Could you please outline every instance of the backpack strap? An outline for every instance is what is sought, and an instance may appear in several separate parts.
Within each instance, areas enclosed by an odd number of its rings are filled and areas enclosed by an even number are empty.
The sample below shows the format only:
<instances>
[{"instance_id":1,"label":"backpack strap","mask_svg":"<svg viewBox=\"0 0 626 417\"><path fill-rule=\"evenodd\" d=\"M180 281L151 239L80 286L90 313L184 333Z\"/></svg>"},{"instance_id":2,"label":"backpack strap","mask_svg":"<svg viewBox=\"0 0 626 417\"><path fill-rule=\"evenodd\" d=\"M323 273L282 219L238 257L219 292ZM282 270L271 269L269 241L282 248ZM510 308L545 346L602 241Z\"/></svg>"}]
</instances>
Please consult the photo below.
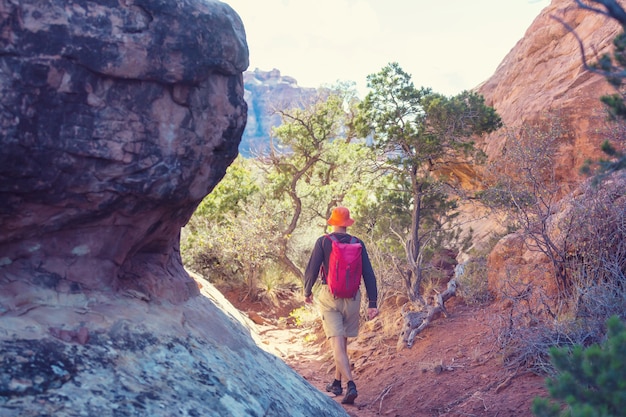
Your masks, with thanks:
<instances>
[{"instance_id":1,"label":"backpack strap","mask_svg":"<svg viewBox=\"0 0 626 417\"><path fill-rule=\"evenodd\" d=\"M322 279L324 284L326 284L327 272L323 262L321 266ZM333 236L330 234L325 234L325 238L330 240L332 244L332 241L337 241L335 236ZM322 243L322 247L324 246Z\"/></svg>"},{"instance_id":2,"label":"backpack strap","mask_svg":"<svg viewBox=\"0 0 626 417\"><path fill-rule=\"evenodd\" d=\"M340 243L336 236L333 234L327 234L324 236L332 241ZM350 235L350 244L358 243L358 239L354 236Z\"/></svg>"}]
</instances>

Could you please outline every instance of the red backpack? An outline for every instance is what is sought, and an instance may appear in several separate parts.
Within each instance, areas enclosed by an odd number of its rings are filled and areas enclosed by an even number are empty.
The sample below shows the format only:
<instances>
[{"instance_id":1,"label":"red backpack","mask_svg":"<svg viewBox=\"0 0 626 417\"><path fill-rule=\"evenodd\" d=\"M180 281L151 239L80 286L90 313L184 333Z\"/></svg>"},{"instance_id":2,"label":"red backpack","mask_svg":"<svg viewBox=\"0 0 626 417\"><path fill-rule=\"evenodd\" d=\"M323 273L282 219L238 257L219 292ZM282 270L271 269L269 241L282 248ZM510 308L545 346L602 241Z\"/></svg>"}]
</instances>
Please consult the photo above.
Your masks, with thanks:
<instances>
[{"instance_id":1,"label":"red backpack","mask_svg":"<svg viewBox=\"0 0 626 417\"><path fill-rule=\"evenodd\" d=\"M342 243L333 235L325 235L332 241L332 249L329 258L328 270L326 276L326 281L330 291L337 298L354 298L360 286L362 271L362 245L355 237L351 237L350 243Z\"/></svg>"}]
</instances>

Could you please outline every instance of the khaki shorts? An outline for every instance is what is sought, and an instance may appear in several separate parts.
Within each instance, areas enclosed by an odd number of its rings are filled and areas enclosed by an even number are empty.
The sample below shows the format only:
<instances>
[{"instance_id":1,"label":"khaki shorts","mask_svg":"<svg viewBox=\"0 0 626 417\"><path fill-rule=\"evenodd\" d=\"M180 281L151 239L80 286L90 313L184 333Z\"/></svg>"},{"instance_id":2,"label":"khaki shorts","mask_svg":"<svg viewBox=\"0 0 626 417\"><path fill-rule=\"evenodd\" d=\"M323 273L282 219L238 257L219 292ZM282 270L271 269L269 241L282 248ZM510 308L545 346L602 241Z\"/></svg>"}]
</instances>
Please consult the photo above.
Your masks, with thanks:
<instances>
[{"instance_id":1,"label":"khaki shorts","mask_svg":"<svg viewBox=\"0 0 626 417\"><path fill-rule=\"evenodd\" d=\"M323 328L327 338L337 336L350 337L354 337L358 336L360 313L360 308L361 294L359 290L354 298L344 299L334 297L330 292L327 285L322 285L317 298L317 306L322 318Z\"/></svg>"}]
</instances>

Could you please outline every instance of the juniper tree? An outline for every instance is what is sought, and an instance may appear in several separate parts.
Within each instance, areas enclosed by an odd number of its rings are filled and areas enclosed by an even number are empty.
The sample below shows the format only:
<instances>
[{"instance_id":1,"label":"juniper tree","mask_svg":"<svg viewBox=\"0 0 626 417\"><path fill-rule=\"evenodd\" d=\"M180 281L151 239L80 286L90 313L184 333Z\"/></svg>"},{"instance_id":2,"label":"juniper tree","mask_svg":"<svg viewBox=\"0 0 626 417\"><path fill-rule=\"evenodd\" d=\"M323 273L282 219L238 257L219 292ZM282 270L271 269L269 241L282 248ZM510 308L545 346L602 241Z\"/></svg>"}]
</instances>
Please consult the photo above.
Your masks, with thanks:
<instances>
[{"instance_id":1,"label":"juniper tree","mask_svg":"<svg viewBox=\"0 0 626 417\"><path fill-rule=\"evenodd\" d=\"M477 158L479 153L474 146L473 138L493 131L501 126L501 121L495 110L484 103L483 97L476 93L465 91L455 96L449 97L435 93L429 88L416 88L409 74L402 70L398 63L391 63L375 74L368 76L367 80L370 91L359 106L360 112L355 126L362 137L371 136L374 148L382 155L380 169L388 172L394 179L395 193L404 194L410 207L401 207L410 210L410 223L405 230L393 231L400 237L405 248L408 270L404 277L408 294L412 301L423 302L421 291L424 255L433 242L441 235L446 217L454 207L454 201L448 198L444 185L445 172L451 172L454 164Z\"/></svg>"},{"instance_id":2,"label":"juniper tree","mask_svg":"<svg viewBox=\"0 0 626 417\"><path fill-rule=\"evenodd\" d=\"M626 415L626 351L626 328L617 316L613 316L607 322L608 333L606 341L602 345L595 344L585 348L579 345L572 348L553 348L550 352L551 360L558 372L557 377L547 380L546 384L551 397L556 403L545 398L536 398L531 409L535 415L541 417L614 417Z\"/></svg>"}]
</instances>

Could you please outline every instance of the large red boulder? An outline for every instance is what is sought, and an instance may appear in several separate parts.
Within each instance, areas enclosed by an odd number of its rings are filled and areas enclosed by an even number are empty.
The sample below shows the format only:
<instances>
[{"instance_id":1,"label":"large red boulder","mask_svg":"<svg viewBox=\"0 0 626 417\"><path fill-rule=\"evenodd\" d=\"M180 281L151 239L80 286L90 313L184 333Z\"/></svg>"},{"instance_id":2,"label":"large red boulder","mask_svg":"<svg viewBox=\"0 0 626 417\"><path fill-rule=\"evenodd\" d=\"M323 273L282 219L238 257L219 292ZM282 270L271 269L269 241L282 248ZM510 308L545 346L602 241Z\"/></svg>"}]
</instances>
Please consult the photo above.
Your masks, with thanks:
<instances>
[{"instance_id":1,"label":"large red boulder","mask_svg":"<svg viewBox=\"0 0 626 417\"><path fill-rule=\"evenodd\" d=\"M0 222L0 287L7 281L26 280L62 291L133 289L148 296L180 302L199 292L182 267L179 251L179 232L204 196L216 185L238 153L238 146L246 123L247 107L243 97L242 73L248 67L248 51L242 22L227 4L211 1L173 1L101 2L50 0L0 1Z\"/></svg>"}]
</instances>

